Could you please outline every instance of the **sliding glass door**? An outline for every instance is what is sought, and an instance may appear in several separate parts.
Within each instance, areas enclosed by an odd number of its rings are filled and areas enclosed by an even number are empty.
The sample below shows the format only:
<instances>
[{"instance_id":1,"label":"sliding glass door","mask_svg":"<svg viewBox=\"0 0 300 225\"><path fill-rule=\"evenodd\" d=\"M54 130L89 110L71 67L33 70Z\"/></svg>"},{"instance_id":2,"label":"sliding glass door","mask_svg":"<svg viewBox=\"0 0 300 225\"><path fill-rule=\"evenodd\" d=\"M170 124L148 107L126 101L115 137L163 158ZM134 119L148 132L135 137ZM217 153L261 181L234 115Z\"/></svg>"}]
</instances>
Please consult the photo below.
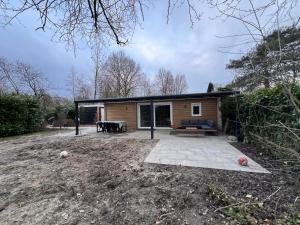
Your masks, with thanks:
<instances>
[{"instance_id":1,"label":"sliding glass door","mask_svg":"<svg viewBox=\"0 0 300 225\"><path fill-rule=\"evenodd\" d=\"M154 127L157 128L168 128L171 126L172 122L172 107L171 103L167 102L160 102L158 103L154 103L154 110L153 114L154 118ZM149 128L151 125L151 113L150 104L148 103L140 103L142 104L138 104L138 128Z\"/></svg>"},{"instance_id":2,"label":"sliding glass door","mask_svg":"<svg viewBox=\"0 0 300 225\"><path fill-rule=\"evenodd\" d=\"M140 121L139 119L139 127L142 128L146 128L151 126L151 112L150 105L146 105L142 104L144 105L139 105L139 115L140 113L139 117Z\"/></svg>"},{"instance_id":3,"label":"sliding glass door","mask_svg":"<svg viewBox=\"0 0 300 225\"><path fill-rule=\"evenodd\" d=\"M170 127L171 125L171 107L168 103L168 105L155 105L155 127Z\"/></svg>"}]
</instances>

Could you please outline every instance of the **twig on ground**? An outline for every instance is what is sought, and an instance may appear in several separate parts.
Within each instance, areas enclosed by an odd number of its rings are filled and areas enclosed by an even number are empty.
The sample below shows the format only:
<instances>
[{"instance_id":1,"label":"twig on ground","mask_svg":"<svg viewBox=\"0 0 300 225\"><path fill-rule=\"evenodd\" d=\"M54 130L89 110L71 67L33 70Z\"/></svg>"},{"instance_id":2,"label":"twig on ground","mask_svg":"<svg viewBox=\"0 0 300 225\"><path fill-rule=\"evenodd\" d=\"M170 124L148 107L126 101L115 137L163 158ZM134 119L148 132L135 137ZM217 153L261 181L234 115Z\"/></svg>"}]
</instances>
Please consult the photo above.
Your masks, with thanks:
<instances>
[{"instance_id":1,"label":"twig on ground","mask_svg":"<svg viewBox=\"0 0 300 225\"><path fill-rule=\"evenodd\" d=\"M168 212L170 213L166 213L159 216L159 220L161 220L165 217L174 213L175 212Z\"/></svg>"},{"instance_id":2,"label":"twig on ground","mask_svg":"<svg viewBox=\"0 0 300 225\"><path fill-rule=\"evenodd\" d=\"M57 186L66 192L68 192L68 190L63 186L59 184Z\"/></svg>"},{"instance_id":3,"label":"twig on ground","mask_svg":"<svg viewBox=\"0 0 300 225\"><path fill-rule=\"evenodd\" d=\"M276 222L277 219L277 211L279 200L282 198L280 197L279 197L276 202L274 212L274 216Z\"/></svg>"},{"instance_id":4,"label":"twig on ground","mask_svg":"<svg viewBox=\"0 0 300 225\"><path fill-rule=\"evenodd\" d=\"M220 207L213 211L215 212L225 209L232 207L234 207L245 203L237 202L239 203L231 204L226 206Z\"/></svg>"},{"instance_id":5,"label":"twig on ground","mask_svg":"<svg viewBox=\"0 0 300 225\"><path fill-rule=\"evenodd\" d=\"M297 196L294 201L294 204L296 204L297 200L298 202L299 196Z\"/></svg>"},{"instance_id":6,"label":"twig on ground","mask_svg":"<svg viewBox=\"0 0 300 225\"><path fill-rule=\"evenodd\" d=\"M280 186L277 190L267 197L260 202L248 203L239 202L237 203L231 204L226 206L220 207L213 211L215 212L225 209L232 207L235 207L241 205L249 206L252 205L261 205L268 200L274 195L282 188Z\"/></svg>"}]
</instances>

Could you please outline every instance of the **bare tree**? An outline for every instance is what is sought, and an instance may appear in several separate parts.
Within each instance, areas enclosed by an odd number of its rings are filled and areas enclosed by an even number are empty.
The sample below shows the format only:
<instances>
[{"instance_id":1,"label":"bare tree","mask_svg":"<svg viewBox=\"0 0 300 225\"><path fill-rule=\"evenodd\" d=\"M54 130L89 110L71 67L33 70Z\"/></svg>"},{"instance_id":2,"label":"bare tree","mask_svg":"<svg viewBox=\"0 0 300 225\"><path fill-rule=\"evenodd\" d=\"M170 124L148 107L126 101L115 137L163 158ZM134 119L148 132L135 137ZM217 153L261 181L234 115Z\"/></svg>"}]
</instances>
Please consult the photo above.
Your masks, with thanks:
<instances>
[{"instance_id":1,"label":"bare tree","mask_svg":"<svg viewBox=\"0 0 300 225\"><path fill-rule=\"evenodd\" d=\"M158 72L155 79L156 86L160 95L169 95L174 94L174 78L171 72L172 71L167 70L163 68L160 68Z\"/></svg>"},{"instance_id":2,"label":"bare tree","mask_svg":"<svg viewBox=\"0 0 300 225\"><path fill-rule=\"evenodd\" d=\"M70 73L66 81L66 85L71 94L73 99L76 100L80 100L87 99L91 98L92 94L92 85L86 79L82 79L76 71L74 67L72 65L70 72Z\"/></svg>"},{"instance_id":3,"label":"bare tree","mask_svg":"<svg viewBox=\"0 0 300 225\"><path fill-rule=\"evenodd\" d=\"M114 88L111 82L111 78L110 77L105 75L102 73L101 73L98 79L98 84L97 84L99 96L102 98L108 98L115 97L115 93Z\"/></svg>"},{"instance_id":4,"label":"bare tree","mask_svg":"<svg viewBox=\"0 0 300 225\"><path fill-rule=\"evenodd\" d=\"M185 75L183 74L178 74L174 77L171 71L161 68L158 72L155 79L155 84L158 90L158 94L163 95L182 94L186 92L188 87Z\"/></svg>"},{"instance_id":5,"label":"bare tree","mask_svg":"<svg viewBox=\"0 0 300 225\"><path fill-rule=\"evenodd\" d=\"M54 0L41 0L37 1L33 0L26 0L10 1L0 0L0 17L4 18L3 25L7 25L18 19L21 14L24 14L28 11L33 11L37 13L40 24L36 29L40 29L45 30L49 28L53 29L56 36L59 40L67 42L70 46L76 46L77 41L85 40L89 43L95 39L95 33L101 35L102 40L115 40L117 44L126 44L134 31L136 25L141 19L144 20L144 8L148 6L149 0L112 0L108 1L100 0L84 0L80 1ZM191 23L193 25L195 20L199 20L200 16L191 0L186 0L182 2L187 5ZM169 19L170 15L173 10L182 5L182 3L174 0L168 0L167 22Z\"/></svg>"},{"instance_id":6,"label":"bare tree","mask_svg":"<svg viewBox=\"0 0 300 225\"><path fill-rule=\"evenodd\" d=\"M48 84L47 80L41 72L37 71L29 64L28 64L21 62L17 62L16 65L16 71L19 75L19 82L25 93L31 93L35 96L38 97L42 97L45 93L48 88Z\"/></svg>"},{"instance_id":7,"label":"bare tree","mask_svg":"<svg viewBox=\"0 0 300 225\"><path fill-rule=\"evenodd\" d=\"M79 83L75 98L77 99L75 100L79 100L90 99L92 95L92 90L91 86L88 82L84 82L82 79L78 79Z\"/></svg>"},{"instance_id":8,"label":"bare tree","mask_svg":"<svg viewBox=\"0 0 300 225\"><path fill-rule=\"evenodd\" d=\"M155 94L155 89L154 85L155 86L146 75L143 75L141 78L141 80L138 91L137 95L142 96L150 96Z\"/></svg>"},{"instance_id":9,"label":"bare tree","mask_svg":"<svg viewBox=\"0 0 300 225\"><path fill-rule=\"evenodd\" d=\"M77 75L75 70L73 66L72 65L70 72L70 73L67 78L66 80L66 84L67 88L70 92L72 96L73 99L75 100L77 85L78 84L77 79Z\"/></svg>"},{"instance_id":10,"label":"bare tree","mask_svg":"<svg viewBox=\"0 0 300 225\"><path fill-rule=\"evenodd\" d=\"M174 94L181 94L186 93L188 87L185 75L183 74L177 74L174 79Z\"/></svg>"},{"instance_id":11,"label":"bare tree","mask_svg":"<svg viewBox=\"0 0 300 225\"><path fill-rule=\"evenodd\" d=\"M103 92L112 95L108 97L126 97L134 95L141 81L142 73L140 67L134 60L127 56L126 56L124 52L120 51L119 52L115 52L110 55L104 64L103 71L104 69L101 79L102 84L101 85L103 89L101 94L104 95Z\"/></svg>"},{"instance_id":12,"label":"bare tree","mask_svg":"<svg viewBox=\"0 0 300 225\"><path fill-rule=\"evenodd\" d=\"M95 45L92 48L92 53L93 51L92 58L93 65L94 79L94 91L93 95L94 99L96 99L98 95L100 79L101 67L103 67L102 62L102 57L103 59L101 52L101 42L99 41L95 41Z\"/></svg>"},{"instance_id":13,"label":"bare tree","mask_svg":"<svg viewBox=\"0 0 300 225\"><path fill-rule=\"evenodd\" d=\"M44 75L40 72L36 70L29 64L21 62L12 63L3 58L0 58L0 80L2 89L8 92L12 91L18 94L24 93L27 94L32 94L37 97L41 97L48 90L49 86L47 80Z\"/></svg>"},{"instance_id":14,"label":"bare tree","mask_svg":"<svg viewBox=\"0 0 300 225\"><path fill-rule=\"evenodd\" d=\"M18 78L16 73L15 72L15 66L4 58L1 58L0 56L0 79L1 85L4 90L12 90L16 92L16 94L20 94L21 93L21 89L19 84L18 83L19 78Z\"/></svg>"}]
</instances>

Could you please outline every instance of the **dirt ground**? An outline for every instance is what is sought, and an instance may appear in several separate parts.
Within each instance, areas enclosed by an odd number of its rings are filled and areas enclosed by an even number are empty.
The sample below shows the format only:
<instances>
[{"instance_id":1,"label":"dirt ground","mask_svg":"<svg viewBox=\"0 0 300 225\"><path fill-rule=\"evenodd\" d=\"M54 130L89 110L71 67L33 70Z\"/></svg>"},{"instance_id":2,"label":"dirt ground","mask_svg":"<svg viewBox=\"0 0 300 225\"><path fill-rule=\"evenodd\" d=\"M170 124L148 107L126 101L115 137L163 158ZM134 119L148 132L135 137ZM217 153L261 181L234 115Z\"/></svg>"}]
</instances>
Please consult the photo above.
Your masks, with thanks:
<instances>
[{"instance_id":1,"label":"dirt ground","mask_svg":"<svg viewBox=\"0 0 300 225\"><path fill-rule=\"evenodd\" d=\"M271 195L264 204L261 211L254 216L259 224L274 224L275 219L299 210L296 206L297 200L300 194L299 169L292 167L286 162L279 161L274 158L248 146L236 144L239 149L272 172L272 174L260 174L185 167L144 164L143 160L151 150L157 141L90 136L74 137L60 137L50 134L26 136L16 139L6 139L0 140L0 224L33 224L40 225L67 224L71 225L80 224L108 224L112 225L126 224L236 224L222 210L214 212L220 205L209 196L207 186L210 182L217 185L238 199L247 199L245 195L252 195L253 201L259 201ZM64 150L68 151L69 155L65 158L60 158L59 153Z\"/></svg>"}]
</instances>

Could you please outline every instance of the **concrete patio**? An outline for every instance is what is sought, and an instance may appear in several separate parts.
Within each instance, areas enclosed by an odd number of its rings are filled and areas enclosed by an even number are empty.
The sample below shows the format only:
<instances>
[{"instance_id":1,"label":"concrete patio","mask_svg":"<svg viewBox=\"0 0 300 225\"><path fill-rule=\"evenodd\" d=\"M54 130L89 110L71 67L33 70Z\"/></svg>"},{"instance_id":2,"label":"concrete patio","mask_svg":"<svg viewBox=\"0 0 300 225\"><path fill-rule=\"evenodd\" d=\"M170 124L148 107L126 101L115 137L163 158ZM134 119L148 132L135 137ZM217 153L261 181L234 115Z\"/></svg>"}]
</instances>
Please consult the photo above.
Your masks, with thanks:
<instances>
[{"instance_id":1,"label":"concrete patio","mask_svg":"<svg viewBox=\"0 0 300 225\"><path fill-rule=\"evenodd\" d=\"M169 135L169 130L161 130L155 132L155 139L159 139L158 143L146 158L144 162L148 163L163 164L196 167L241 171L261 173L270 173L254 161L242 153L226 141L226 136L211 136L189 137L184 137ZM150 131L137 131L126 135L122 135L122 137L133 138L150 138ZM237 161L240 156L246 156L248 160L248 166L240 166Z\"/></svg>"}]
</instances>

